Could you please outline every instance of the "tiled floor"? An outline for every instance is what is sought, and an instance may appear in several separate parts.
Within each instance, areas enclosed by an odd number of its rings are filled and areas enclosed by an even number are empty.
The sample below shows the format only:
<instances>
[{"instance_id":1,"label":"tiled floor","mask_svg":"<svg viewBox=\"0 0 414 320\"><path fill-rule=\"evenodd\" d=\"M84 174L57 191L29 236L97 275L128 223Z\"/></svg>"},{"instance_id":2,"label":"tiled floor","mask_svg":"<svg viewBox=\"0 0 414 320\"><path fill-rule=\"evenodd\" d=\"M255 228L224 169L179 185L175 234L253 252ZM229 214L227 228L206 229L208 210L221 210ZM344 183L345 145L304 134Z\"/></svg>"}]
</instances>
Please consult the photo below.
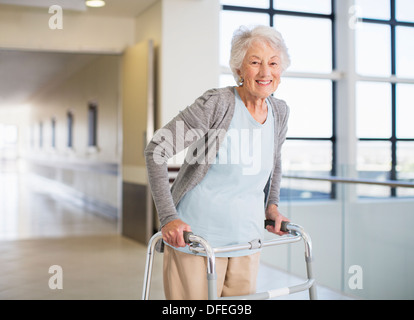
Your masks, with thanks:
<instances>
[{"instance_id":1,"label":"tiled floor","mask_svg":"<svg viewBox=\"0 0 414 320\"><path fill-rule=\"evenodd\" d=\"M18 174L15 169L2 165L0 169L0 300L31 299L141 299L146 255L146 246L119 235L116 222L99 216L80 207L52 196L39 185L33 185L28 175ZM262 264L259 272L258 291L267 290L299 283L303 280ZM162 254L155 255L150 299L164 299L161 274ZM347 299L349 298L326 288L318 287L318 299ZM280 299L308 299L307 292L294 294ZM54 266L60 266L60 271L48 270ZM53 288L61 284L63 289Z\"/></svg>"}]
</instances>

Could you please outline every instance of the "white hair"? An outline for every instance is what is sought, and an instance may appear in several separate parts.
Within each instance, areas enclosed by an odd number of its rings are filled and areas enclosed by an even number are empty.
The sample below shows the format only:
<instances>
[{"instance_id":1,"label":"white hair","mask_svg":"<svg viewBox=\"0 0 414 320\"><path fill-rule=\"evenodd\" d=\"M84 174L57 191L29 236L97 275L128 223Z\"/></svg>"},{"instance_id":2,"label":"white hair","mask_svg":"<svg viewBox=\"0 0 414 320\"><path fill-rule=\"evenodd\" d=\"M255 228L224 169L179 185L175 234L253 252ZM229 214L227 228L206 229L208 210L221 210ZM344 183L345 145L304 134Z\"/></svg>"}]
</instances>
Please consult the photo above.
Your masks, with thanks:
<instances>
[{"instance_id":1,"label":"white hair","mask_svg":"<svg viewBox=\"0 0 414 320\"><path fill-rule=\"evenodd\" d=\"M239 82L239 76L238 71L240 71L242 64L249 46L255 41L261 41L266 43L272 47L280 53L282 74L290 65L290 60L287 47L286 46L282 36L275 28L267 26L257 26L250 28L245 26L241 26L234 32L231 44L230 65L234 78L238 84Z\"/></svg>"}]
</instances>

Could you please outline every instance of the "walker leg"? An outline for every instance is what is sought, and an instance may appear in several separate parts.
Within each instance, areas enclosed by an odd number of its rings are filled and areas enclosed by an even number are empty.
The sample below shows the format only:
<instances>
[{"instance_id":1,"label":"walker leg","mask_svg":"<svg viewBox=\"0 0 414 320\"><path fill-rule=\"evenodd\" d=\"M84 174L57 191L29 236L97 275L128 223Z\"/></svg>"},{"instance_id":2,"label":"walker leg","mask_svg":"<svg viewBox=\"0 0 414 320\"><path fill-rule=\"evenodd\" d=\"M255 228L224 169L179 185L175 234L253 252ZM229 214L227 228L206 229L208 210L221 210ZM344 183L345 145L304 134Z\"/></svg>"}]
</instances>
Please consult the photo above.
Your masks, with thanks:
<instances>
[{"instance_id":1,"label":"walker leg","mask_svg":"<svg viewBox=\"0 0 414 320\"><path fill-rule=\"evenodd\" d=\"M152 272L153 260L153 256L157 242L161 239L162 239L162 235L161 232L157 232L159 233L154 234L149 241L147 252L147 257L144 275L143 288L142 296L142 300L149 300L150 286Z\"/></svg>"},{"instance_id":2,"label":"walker leg","mask_svg":"<svg viewBox=\"0 0 414 320\"><path fill-rule=\"evenodd\" d=\"M312 251L312 244L310 236L309 236L301 226L295 224L289 223L287 226L288 229L295 232L300 235L301 235L304 242L305 248L305 257L307 272L307 276L309 280L314 280L313 276L312 265L313 258ZM317 298L316 287L314 281L312 285L309 289L309 295L311 300L316 300Z\"/></svg>"},{"instance_id":3,"label":"walker leg","mask_svg":"<svg viewBox=\"0 0 414 320\"><path fill-rule=\"evenodd\" d=\"M313 258L311 257L305 257L306 261L307 273L308 279L313 279L312 263L311 259ZM310 300L316 300L317 298L316 287L314 282L311 287L309 289L309 294Z\"/></svg>"},{"instance_id":4,"label":"walker leg","mask_svg":"<svg viewBox=\"0 0 414 320\"><path fill-rule=\"evenodd\" d=\"M207 275L208 287L208 300L214 300L218 299L217 292L217 276L214 272L214 274L209 274Z\"/></svg>"},{"instance_id":5,"label":"walker leg","mask_svg":"<svg viewBox=\"0 0 414 320\"><path fill-rule=\"evenodd\" d=\"M214 300L218 299L217 292L217 277L215 265L215 257L214 250L206 240L201 237L190 234L188 240L188 241L192 243L199 244L203 247L206 254L207 260L207 271L208 293L208 300ZM191 250L191 245L190 248Z\"/></svg>"}]
</instances>

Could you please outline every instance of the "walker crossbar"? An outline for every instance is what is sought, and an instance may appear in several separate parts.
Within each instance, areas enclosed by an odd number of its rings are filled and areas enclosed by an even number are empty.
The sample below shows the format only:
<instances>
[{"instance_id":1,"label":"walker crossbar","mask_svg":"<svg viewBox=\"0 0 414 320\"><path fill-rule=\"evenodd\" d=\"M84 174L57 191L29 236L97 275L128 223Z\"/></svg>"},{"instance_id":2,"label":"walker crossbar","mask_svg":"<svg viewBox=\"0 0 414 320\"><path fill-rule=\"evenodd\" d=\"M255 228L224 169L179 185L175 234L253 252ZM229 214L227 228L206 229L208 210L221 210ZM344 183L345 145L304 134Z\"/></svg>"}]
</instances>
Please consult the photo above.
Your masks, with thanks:
<instances>
[{"instance_id":1,"label":"walker crossbar","mask_svg":"<svg viewBox=\"0 0 414 320\"><path fill-rule=\"evenodd\" d=\"M199 236L189 233L184 233L185 241L190 244L190 250L197 254L205 254L207 259L208 300L225 299L239 300L243 299L250 300L259 300L268 299L291 294L302 291L309 290L309 296L311 300L317 299L316 289L312 269L312 246L310 237L301 226L291 223L287 223L282 227L289 232L289 235L269 240L263 241L257 240L244 244L213 248L209 244L206 240ZM307 270L307 281L301 284L289 287L281 288L253 294L241 296L223 297L217 298L217 277L215 269L215 254L219 253L250 249L254 249L271 246L297 242L303 239L305 246L305 258ZM146 301L149 297L152 268L153 256L155 247L158 241L162 240L162 234L159 232L152 236L148 244L147 255L143 287L142 299Z\"/></svg>"}]
</instances>

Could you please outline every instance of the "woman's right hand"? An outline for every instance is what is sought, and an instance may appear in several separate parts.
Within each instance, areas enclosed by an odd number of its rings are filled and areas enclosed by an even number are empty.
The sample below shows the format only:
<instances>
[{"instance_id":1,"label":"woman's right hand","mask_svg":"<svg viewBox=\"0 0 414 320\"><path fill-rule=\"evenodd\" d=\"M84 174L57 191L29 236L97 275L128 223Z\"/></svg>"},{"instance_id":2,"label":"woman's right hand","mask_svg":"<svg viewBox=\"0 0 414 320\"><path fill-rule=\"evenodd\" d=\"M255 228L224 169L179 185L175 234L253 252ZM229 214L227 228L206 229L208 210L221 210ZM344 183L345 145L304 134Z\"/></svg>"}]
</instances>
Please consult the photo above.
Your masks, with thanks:
<instances>
[{"instance_id":1,"label":"woman's right hand","mask_svg":"<svg viewBox=\"0 0 414 320\"><path fill-rule=\"evenodd\" d=\"M184 240L183 233L185 231L191 232L191 227L180 219L176 219L166 224L161 230L163 238L163 240L174 247L185 247L186 244Z\"/></svg>"}]
</instances>

